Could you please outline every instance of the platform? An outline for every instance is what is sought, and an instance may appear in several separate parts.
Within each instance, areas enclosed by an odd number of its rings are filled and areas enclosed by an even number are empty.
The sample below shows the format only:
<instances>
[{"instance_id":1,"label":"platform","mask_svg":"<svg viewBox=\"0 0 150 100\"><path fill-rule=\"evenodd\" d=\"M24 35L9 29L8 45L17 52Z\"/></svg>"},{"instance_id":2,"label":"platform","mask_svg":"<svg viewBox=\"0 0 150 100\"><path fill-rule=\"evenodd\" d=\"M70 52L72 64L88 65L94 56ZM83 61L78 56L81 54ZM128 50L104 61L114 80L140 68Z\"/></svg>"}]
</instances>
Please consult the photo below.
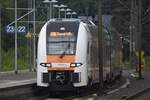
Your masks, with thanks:
<instances>
[{"instance_id":1,"label":"platform","mask_svg":"<svg viewBox=\"0 0 150 100\"><path fill-rule=\"evenodd\" d=\"M102 96L102 97L101 97L100 96L98 100L101 98L102 99L103 98L105 99L103 100L111 100L109 99L114 100L124 100L129 97L130 97L139 91L140 91L142 90L150 87L150 71L143 71L142 73L143 79L139 79L135 77L133 77L133 74L135 74L135 70L124 70L123 76L129 80L130 84L126 87L118 89L118 91L115 91L110 94Z\"/></svg>"},{"instance_id":2,"label":"platform","mask_svg":"<svg viewBox=\"0 0 150 100\"><path fill-rule=\"evenodd\" d=\"M144 89L149 88L150 88L150 71L143 71L142 74L144 79L140 79L133 77L133 74L135 74L135 70L129 69L127 71L127 69L123 71L123 77L126 81L126 82L118 87L113 89L113 90L105 92L106 93L100 93L102 94L97 93L86 96L81 98L76 98L72 100L125 100L130 97L134 95L136 93Z\"/></svg>"},{"instance_id":3,"label":"platform","mask_svg":"<svg viewBox=\"0 0 150 100\"><path fill-rule=\"evenodd\" d=\"M19 71L18 74L16 74L13 72L0 72L0 89L3 88L11 87L20 85L24 85L29 84L36 83L36 72L23 71Z\"/></svg>"}]
</instances>

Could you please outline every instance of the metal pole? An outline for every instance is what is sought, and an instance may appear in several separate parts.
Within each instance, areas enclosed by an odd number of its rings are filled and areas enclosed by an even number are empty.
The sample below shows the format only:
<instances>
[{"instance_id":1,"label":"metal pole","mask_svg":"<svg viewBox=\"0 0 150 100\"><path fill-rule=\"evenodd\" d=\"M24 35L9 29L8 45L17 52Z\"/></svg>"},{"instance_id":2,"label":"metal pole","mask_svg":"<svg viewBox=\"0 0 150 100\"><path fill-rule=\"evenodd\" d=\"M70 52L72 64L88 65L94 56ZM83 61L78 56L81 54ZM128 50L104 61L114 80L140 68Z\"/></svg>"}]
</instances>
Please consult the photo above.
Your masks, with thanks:
<instances>
[{"instance_id":1,"label":"metal pole","mask_svg":"<svg viewBox=\"0 0 150 100\"><path fill-rule=\"evenodd\" d=\"M31 48L30 45L30 39L27 38L27 62L29 66L29 72L33 71L32 70L31 63L30 59L31 61L31 57L30 48ZM30 32L30 25L29 27L30 21L30 17L31 15L29 13L28 18L28 23L27 21L28 25L28 32ZM29 11L31 7L32 9L32 1L30 0L28 0L28 9Z\"/></svg>"},{"instance_id":2,"label":"metal pole","mask_svg":"<svg viewBox=\"0 0 150 100\"><path fill-rule=\"evenodd\" d=\"M58 18L60 18L60 7L58 7Z\"/></svg>"},{"instance_id":3,"label":"metal pole","mask_svg":"<svg viewBox=\"0 0 150 100\"><path fill-rule=\"evenodd\" d=\"M29 51L28 53L29 49L28 51L29 47L28 38L27 39L27 66L29 64L29 60L28 62L29 56ZM26 32L29 32L29 15L28 15L27 28L28 31ZM30 6L29 7L30 3L29 2L31 1L28 0L28 10ZM29 73L31 70L29 66L29 68Z\"/></svg>"},{"instance_id":4,"label":"metal pole","mask_svg":"<svg viewBox=\"0 0 150 100\"><path fill-rule=\"evenodd\" d=\"M18 70L17 61L17 29L18 31L17 26L17 0L15 0L15 74L18 74Z\"/></svg>"},{"instance_id":5,"label":"metal pole","mask_svg":"<svg viewBox=\"0 0 150 100\"><path fill-rule=\"evenodd\" d=\"M134 44L133 45L133 51L136 51L136 39L137 27L137 7L136 2L137 4L136 0L134 0L134 27L133 40Z\"/></svg>"},{"instance_id":6,"label":"metal pole","mask_svg":"<svg viewBox=\"0 0 150 100\"><path fill-rule=\"evenodd\" d=\"M49 11L50 11L49 15L50 13L49 18L50 20L52 17L52 3L50 1L49 9L50 7Z\"/></svg>"},{"instance_id":7,"label":"metal pole","mask_svg":"<svg viewBox=\"0 0 150 100\"><path fill-rule=\"evenodd\" d=\"M54 9L53 4L51 5L52 11L52 18L54 18Z\"/></svg>"},{"instance_id":8,"label":"metal pole","mask_svg":"<svg viewBox=\"0 0 150 100\"><path fill-rule=\"evenodd\" d=\"M66 9L65 11L65 20L66 18Z\"/></svg>"},{"instance_id":9,"label":"metal pole","mask_svg":"<svg viewBox=\"0 0 150 100\"><path fill-rule=\"evenodd\" d=\"M49 7L47 5L47 22L49 19L49 14L50 16L49 11Z\"/></svg>"},{"instance_id":10,"label":"metal pole","mask_svg":"<svg viewBox=\"0 0 150 100\"><path fill-rule=\"evenodd\" d=\"M131 25L130 23L131 27L130 38L131 38L130 43L130 50L131 48L130 57L130 61L131 59L134 61L131 61L132 66L134 66L135 64L136 69L136 72L138 72L138 66L136 64L137 64L137 61L132 59L137 59L134 53L136 49L137 52L138 50L137 43L138 45L137 40L138 42L137 38L138 34L137 36L138 31L137 33L138 27L138 15L137 11L138 13L137 4L137 0L131 0L131 9L130 13L131 17ZM132 64L134 63L134 65Z\"/></svg>"},{"instance_id":11,"label":"metal pole","mask_svg":"<svg viewBox=\"0 0 150 100\"><path fill-rule=\"evenodd\" d=\"M1 43L1 25L2 27L1 22L1 4L0 6L0 72L2 69L2 58L1 60L2 56L2 55L1 51L2 52L1 48L2 50Z\"/></svg>"},{"instance_id":12,"label":"metal pole","mask_svg":"<svg viewBox=\"0 0 150 100\"><path fill-rule=\"evenodd\" d=\"M29 59L30 70L31 72L33 68L32 65L32 39L30 39L29 42L29 56L30 54ZM30 4L31 2L30 7L30 9L31 7L33 11L33 0L29 0L31 1ZM30 15L29 16L29 20L31 21L32 20L33 22L32 15L34 14ZM32 22L32 24L33 24L33 23Z\"/></svg>"},{"instance_id":13,"label":"metal pole","mask_svg":"<svg viewBox=\"0 0 150 100\"><path fill-rule=\"evenodd\" d=\"M137 4L137 0L134 0L134 13L133 11L134 15L134 30L133 37L134 45L133 46L134 50L132 51L137 51L137 40L138 42L137 37L137 35L138 31L137 33L138 27L138 13ZM136 68L136 72L138 72L137 60L136 62L135 60ZM138 59L136 58L138 57L134 56L135 59ZM134 55L135 55L135 54L134 53Z\"/></svg>"},{"instance_id":14,"label":"metal pole","mask_svg":"<svg viewBox=\"0 0 150 100\"><path fill-rule=\"evenodd\" d=\"M138 23L139 21L138 26L139 24L138 31L139 29L138 34L138 44L139 58L139 79L142 79L142 74L141 70L142 72L141 65L141 41L142 27L142 19L141 21L142 17L141 19L142 11L142 0L138 0L138 8L139 6L138 10L139 8L138 15L138 19L139 19Z\"/></svg>"},{"instance_id":15,"label":"metal pole","mask_svg":"<svg viewBox=\"0 0 150 100\"><path fill-rule=\"evenodd\" d=\"M99 85L101 89L103 86L103 38L102 25L102 1L104 0L98 0L98 6L99 4L98 9L98 36L99 50L99 78L100 84Z\"/></svg>"},{"instance_id":16,"label":"metal pole","mask_svg":"<svg viewBox=\"0 0 150 100\"><path fill-rule=\"evenodd\" d=\"M135 45L135 49L137 52L138 47L137 43L138 45L137 41L138 42L137 38L138 28L138 11L137 4L137 0L133 0L136 2L134 2L135 8L134 6L135 12L134 10L135 15L135 19L134 17L135 23L135 28L134 33L135 31L134 35Z\"/></svg>"},{"instance_id":17,"label":"metal pole","mask_svg":"<svg viewBox=\"0 0 150 100\"><path fill-rule=\"evenodd\" d=\"M132 50L133 46L132 48L133 44L132 46L133 40L133 32L134 28L133 30L134 25L134 21L133 23L134 17L134 0L131 0L131 9L130 14L131 18L130 27L130 61L132 64L132 56L133 48Z\"/></svg>"},{"instance_id":18,"label":"metal pole","mask_svg":"<svg viewBox=\"0 0 150 100\"><path fill-rule=\"evenodd\" d=\"M35 24L35 0L33 0L33 7L34 11L33 20L34 21L33 24L34 24L33 27L33 71L36 71L36 34L35 31L36 31L35 27L36 29Z\"/></svg>"},{"instance_id":19,"label":"metal pole","mask_svg":"<svg viewBox=\"0 0 150 100\"><path fill-rule=\"evenodd\" d=\"M130 24L130 56L129 60L130 58L131 67L133 67L133 62L134 64L133 59L134 59L133 56L133 37L135 26L134 20L135 18L135 8L133 7L135 7L134 3L135 5L135 0L131 0L131 9L130 14L131 18L130 21L131 19Z\"/></svg>"}]
</instances>

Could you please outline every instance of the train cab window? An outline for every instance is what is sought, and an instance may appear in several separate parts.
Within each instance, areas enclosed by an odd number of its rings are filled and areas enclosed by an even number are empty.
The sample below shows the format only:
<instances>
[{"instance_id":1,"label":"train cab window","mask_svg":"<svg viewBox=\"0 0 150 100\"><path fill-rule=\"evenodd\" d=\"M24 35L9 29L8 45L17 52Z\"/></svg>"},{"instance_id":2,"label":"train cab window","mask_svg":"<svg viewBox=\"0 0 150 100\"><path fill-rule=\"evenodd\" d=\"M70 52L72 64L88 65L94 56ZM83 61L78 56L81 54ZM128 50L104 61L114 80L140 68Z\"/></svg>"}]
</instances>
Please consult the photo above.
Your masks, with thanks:
<instances>
[{"instance_id":1,"label":"train cab window","mask_svg":"<svg viewBox=\"0 0 150 100\"><path fill-rule=\"evenodd\" d=\"M77 37L78 29L79 24L78 23L68 22L52 22L54 23L50 23L47 28L47 53L49 54L53 54L60 55L62 54L71 55L75 54L76 46Z\"/></svg>"}]
</instances>

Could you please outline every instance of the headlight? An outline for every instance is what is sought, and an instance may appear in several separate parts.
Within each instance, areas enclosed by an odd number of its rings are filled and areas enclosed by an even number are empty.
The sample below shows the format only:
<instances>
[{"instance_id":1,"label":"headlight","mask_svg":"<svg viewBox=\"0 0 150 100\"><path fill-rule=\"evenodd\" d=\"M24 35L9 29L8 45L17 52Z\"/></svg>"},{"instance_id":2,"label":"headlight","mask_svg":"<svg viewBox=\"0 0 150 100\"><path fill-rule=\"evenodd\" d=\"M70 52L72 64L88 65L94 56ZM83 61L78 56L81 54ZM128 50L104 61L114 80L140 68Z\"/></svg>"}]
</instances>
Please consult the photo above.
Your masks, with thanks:
<instances>
[{"instance_id":1,"label":"headlight","mask_svg":"<svg viewBox=\"0 0 150 100\"><path fill-rule=\"evenodd\" d=\"M52 67L52 64L50 63L40 63L41 66L46 67Z\"/></svg>"},{"instance_id":2,"label":"headlight","mask_svg":"<svg viewBox=\"0 0 150 100\"><path fill-rule=\"evenodd\" d=\"M70 67L78 67L84 64L81 63L72 63L71 62Z\"/></svg>"}]
</instances>

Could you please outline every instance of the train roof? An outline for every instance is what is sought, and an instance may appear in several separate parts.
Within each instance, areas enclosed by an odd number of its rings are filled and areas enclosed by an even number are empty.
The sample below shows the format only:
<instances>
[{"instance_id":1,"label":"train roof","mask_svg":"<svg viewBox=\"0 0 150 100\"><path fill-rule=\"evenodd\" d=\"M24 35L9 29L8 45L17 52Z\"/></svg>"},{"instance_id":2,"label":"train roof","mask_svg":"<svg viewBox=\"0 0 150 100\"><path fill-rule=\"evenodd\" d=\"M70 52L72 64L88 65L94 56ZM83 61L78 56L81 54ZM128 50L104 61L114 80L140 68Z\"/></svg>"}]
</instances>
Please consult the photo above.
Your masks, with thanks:
<instances>
[{"instance_id":1,"label":"train roof","mask_svg":"<svg viewBox=\"0 0 150 100\"><path fill-rule=\"evenodd\" d=\"M53 22L82 22L87 24L90 25L97 26L90 20L86 19L72 18L53 18L55 19L50 19L48 22L48 23Z\"/></svg>"}]
</instances>

